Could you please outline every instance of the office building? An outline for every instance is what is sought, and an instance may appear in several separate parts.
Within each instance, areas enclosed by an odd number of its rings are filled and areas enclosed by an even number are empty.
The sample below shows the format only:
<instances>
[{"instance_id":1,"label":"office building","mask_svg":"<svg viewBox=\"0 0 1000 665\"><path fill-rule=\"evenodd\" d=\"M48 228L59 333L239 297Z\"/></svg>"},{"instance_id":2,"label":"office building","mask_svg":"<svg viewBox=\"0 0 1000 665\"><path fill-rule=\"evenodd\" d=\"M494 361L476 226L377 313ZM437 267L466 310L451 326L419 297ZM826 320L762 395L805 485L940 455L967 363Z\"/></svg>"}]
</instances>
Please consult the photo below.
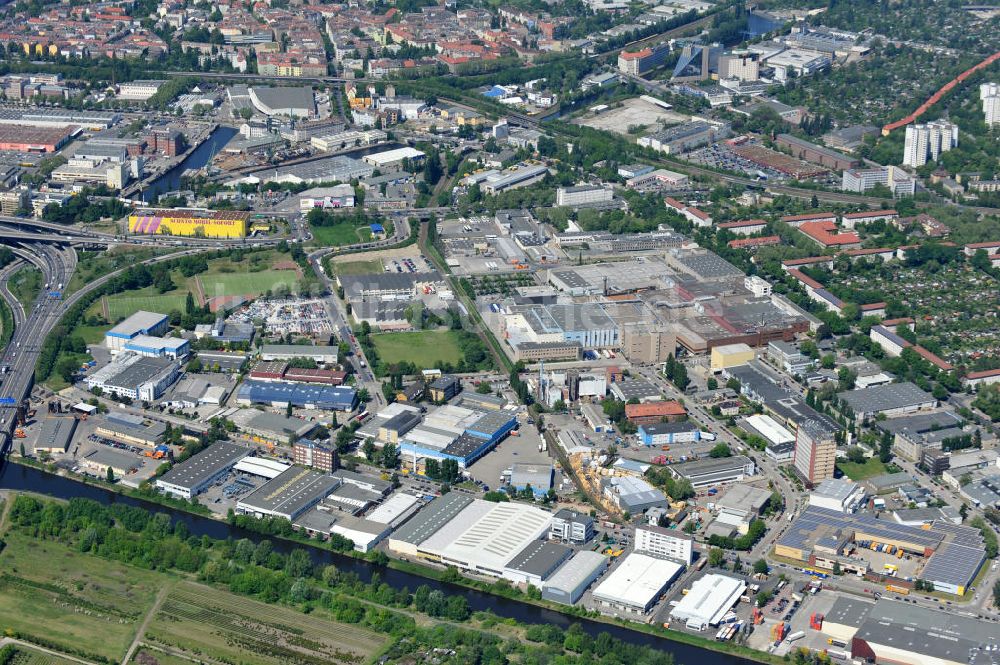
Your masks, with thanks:
<instances>
[{"instance_id":1,"label":"office building","mask_svg":"<svg viewBox=\"0 0 1000 665\"><path fill-rule=\"evenodd\" d=\"M598 206L609 203L613 200L613 189L600 185L590 185L584 184L568 187L561 187L556 190L556 207L585 207Z\"/></svg>"},{"instance_id":2,"label":"office building","mask_svg":"<svg viewBox=\"0 0 1000 665\"><path fill-rule=\"evenodd\" d=\"M549 533L550 539L579 545L587 542L595 535L594 520L591 516L564 508L556 512L553 516Z\"/></svg>"},{"instance_id":3,"label":"office building","mask_svg":"<svg viewBox=\"0 0 1000 665\"><path fill-rule=\"evenodd\" d=\"M719 64L719 78L724 80L729 79L736 79L742 81L756 81L760 78L759 74L760 66L760 55L755 53L743 53L741 54L729 54L720 57Z\"/></svg>"},{"instance_id":4,"label":"office building","mask_svg":"<svg viewBox=\"0 0 1000 665\"><path fill-rule=\"evenodd\" d=\"M652 525L639 525L635 531L635 551L655 556L679 561L689 566L693 561L693 537L676 529L669 529Z\"/></svg>"},{"instance_id":5,"label":"office building","mask_svg":"<svg viewBox=\"0 0 1000 665\"><path fill-rule=\"evenodd\" d=\"M293 451L293 460L296 464L316 469L325 473L330 473L338 467L338 455L335 447L328 444L312 441L305 438L294 442L292 447Z\"/></svg>"},{"instance_id":6,"label":"office building","mask_svg":"<svg viewBox=\"0 0 1000 665\"><path fill-rule=\"evenodd\" d=\"M906 127L903 162L904 165L916 168L925 164L929 161L936 161L941 153L949 150L958 145L959 134L958 125L942 120L937 120L922 124L911 124Z\"/></svg>"},{"instance_id":7,"label":"office building","mask_svg":"<svg viewBox=\"0 0 1000 665\"><path fill-rule=\"evenodd\" d=\"M675 331L667 325L644 322L628 322L621 326L621 353L634 365L647 365L665 362L668 357L675 354L677 344Z\"/></svg>"},{"instance_id":8,"label":"office building","mask_svg":"<svg viewBox=\"0 0 1000 665\"><path fill-rule=\"evenodd\" d=\"M618 58L618 67L621 72L631 76L641 76L663 64L670 52L669 44L659 44L654 46L634 52L622 51Z\"/></svg>"},{"instance_id":9,"label":"office building","mask_svg":"<svg viewBox=\"0 0 1000 665\"><path fill-rule=\"evenodd\" d=\"M911 196L915 193L915 180L900 168L892 166L885 166L872 168L852 168L844 170L842 177L841 191L861 193L867 192L877 185L883 185L891 191L894 197Z\"/></svg>"}]
</instances>

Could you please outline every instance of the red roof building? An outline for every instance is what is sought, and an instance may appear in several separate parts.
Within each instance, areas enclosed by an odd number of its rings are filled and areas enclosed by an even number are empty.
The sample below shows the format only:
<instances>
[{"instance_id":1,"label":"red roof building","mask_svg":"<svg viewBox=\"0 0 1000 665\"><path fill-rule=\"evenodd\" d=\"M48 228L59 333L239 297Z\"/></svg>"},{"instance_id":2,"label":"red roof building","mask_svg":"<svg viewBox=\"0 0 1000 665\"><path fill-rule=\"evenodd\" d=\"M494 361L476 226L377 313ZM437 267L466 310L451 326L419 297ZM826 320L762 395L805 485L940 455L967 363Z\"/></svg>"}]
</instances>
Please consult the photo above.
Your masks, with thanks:
<instances>
[{"instance_id":1,"label":"red roof building","mask_svg":"<svg viewBox=\"0 0 1000 665\"><path fill-rule=\"evenodd\" d=\"M860 246L862 240L855 232L840 232L833 221L808 221L799 225L798 230L823 247L832 247L851 248Z\"/></svg>"},{"instance_id":2,"label":"red roof building","mask_svg":"<svg viewBox=\"0 0 1000 665\"><path fill-rule=\"evenodd\" d=\"M657 423L664 420L673 421L686 416L686 411L683 405L676 401L655 402L625 405L625 414L628 420L636 425Z\"/></svg>"},{"instance_id":3,"label":"red roof building","mask_svg":"<svg viewBox=\"0 0 1000 665\"><path fill-rule=\"evenodd\" d=\"M726 244L731 248L742 249L781 244L781 238L778 236L766 236L764 237L734 239Z\"/></svg>"}]
</instances>

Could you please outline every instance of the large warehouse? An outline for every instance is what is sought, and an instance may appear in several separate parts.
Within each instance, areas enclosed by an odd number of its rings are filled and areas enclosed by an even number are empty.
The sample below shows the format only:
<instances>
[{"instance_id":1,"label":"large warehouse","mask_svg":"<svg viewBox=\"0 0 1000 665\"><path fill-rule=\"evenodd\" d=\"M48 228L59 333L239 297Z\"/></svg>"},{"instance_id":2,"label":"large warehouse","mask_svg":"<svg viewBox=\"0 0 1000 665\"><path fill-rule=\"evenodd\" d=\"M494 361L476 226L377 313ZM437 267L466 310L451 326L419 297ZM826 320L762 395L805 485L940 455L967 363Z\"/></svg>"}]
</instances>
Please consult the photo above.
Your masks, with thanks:
<instances>
[{"instance_id":1,"label":"large warehouse","mask_svg":"<svg viewBox=\"0 0 1000 665\"><path fill-rule=\"evenodd\" d=\"M268 404L274 407L284 407L290 404L296 408L325 409L339 411L351 411L358 405L358 396L353 388L342 386L310 385L285 382L265 382L246 379L239 388L237 396L238 403L246 405L259 404Z\"/></svg>"},{"instance_id":2,"label":"large warehouse","mask_svg":"<svg viewBox=\"0 0 1000 665\"><path fill-rule=\"evenodd\" d=\"M755 474L756 466L753 460L745 456L738 455L726 458L709 458L678 464L668 467L675 477L688 479L694 488L732 482L741 481Z\"/></svg>"},{"instance_id":3,"label":"large warehouse","mask_svg":"<svg viewBox=\"0 0 1000 665\"><path fill-rule=\"evenodd\" d=\"M609 607L640 614L645 614L653 607L663 592L683 570L684 566L674 562L635 552L626 555L620 563L594 590L593 599L597 602Z\"/></svg>"},{"instance_id":4,"label":"large warehouse","mask_svg":"<svg viewBox=\"0 0 1000 665\"><path fill-rule=\"evenodd\" d=\"M163 358L138 356L129 352L120 354L116 360L86 378L85 382L90 389L99 388L107 395L115 395L136 400L153 401L161 396L180 374L180 369L176 362Z\"/></svg>"},{"instance_id":5,"label":"large warehouse","mask_svg":"<svg viewBox=\"0 0 1000 665\"><path fill-rule=\"evenodd\" d=\"M401 555L428 559L463 569L496 577L504 577L504 568L513 562L533 543L547 534L552 517L550 513L526 504L513 502L495 503L477 499L453 491L435 499L393 534L389 540L389 549ZM546 553L541 557L548 559L551 553Z\"/></svg>"},{"instance_id":6,"label":"large warehouse","mask_svg":"<svg viewBox=\"0 0 1000 665\"><path fill-rule=\"evenodd\" d=\"M990 657L1000 646L1000 638L995 624L949 611L940 611L884 598L874 604L839 598L826 616L823 626L823 632L849 644L852 657L874 663L906 663L910 665L964 665L996 662Z\"/></svg>"},{"instance_id":7,"label":"large warehouse","mask_svg":"<svg viewBox=\"0 0 1000 665\"><path fill-rule=\"evenodd\" d=\"M580 550L574 555L545 582L542 587L542 598L563 604L572 605L579 601L589 586L604 572L607 567L609 559L602 554L588 550Z\"/></svg>"},{"instance_id":8,"label":"large warehouse","mask_svg":"<svg viewBox=\"0 0 1000 665\"><path fill-rule=\"evenodd\" d=\"M206 489L217 480L224 476L241 460L250 454L250 450L246 447L220 440L203 451L176 465L164 475L156 480L156 487L160 490L177 497L190 500Z\"/></svg>"},{"instance_id":9,"label":"large warehouse","mask_svg":"<svg viewBox=\"0 0 1000 665\"><path fill-rule=\"evenodd\" d=\"M811 566L831 570L835 561L845 568L856 568L864 559L858 556L845 557L858 542L891 545L917 558L928 558L922 569L918 571L917 577L934 585L935 590L962 596L987 559L981 534L978 529L938 520L926 528L908 526L862 513L850 514L810 505L805 509L776 543L775 554L807 563Z\"/></svg>"},{"instance_id":10,"label":"large warehouse","mask_svg":"<svg viewBox=\"0 0 1000 665\"><path fill-rule=\"evenodd\" d=\"M746 581L718 574L707 574L693 583L690 590L670 612L670 616L685 623L690 628L700 630L710 625L717 625L728 611L737 603L747 587Z\"/></svg>"},{"instance_id":11,"label":"large warehouse","mask_svg":"<svg viewBox=\"0 0 1000 665\"><path fill-rule=\"evenodd\" d=\"M236 513L259 517L279 517L291 521L324 499L340 485L341 481L335 477L299 467L292 466L249 494L236 503Z\"/></svg>"},{"instance_id":12,"label":"large warehouse","mask_svg":"<svg viewBox=\"0 0 1000 665\"><path fill-rule=\"evenodd\" d=\"M482 411L449 404L428 413L421 424L405 432L400 439L400 451L405 458L435 459L440 460L451 459L457 461L460 467L464 468L476 461L494 447L516 428L518 423L515 412L506 410Z\"/></svg>"},{"instance_id":13,"label":"large warehouse","mask_svg":"<svg viewBox=\"0 0 1000 665\"><path fill-rule=\"evenodd\" d=\"M129 342L139 337L160 335L169 329L169 316L164 314L139 310L106 332L104 344L113 354L124 349Z\"/></svg>"},{"instance_id":14,"label":"large warehouse","mask_svg":"<svg viewBox=\"0 0 1000 665\"><path fill-rule=\"evenodd\" d=\"M175 209L143 209L129 215L129 232L135 234L158 235L194 236L210 238L244 238L248 233L250 213L239 211L188 210Z\"/></svg>"}]
</instances>

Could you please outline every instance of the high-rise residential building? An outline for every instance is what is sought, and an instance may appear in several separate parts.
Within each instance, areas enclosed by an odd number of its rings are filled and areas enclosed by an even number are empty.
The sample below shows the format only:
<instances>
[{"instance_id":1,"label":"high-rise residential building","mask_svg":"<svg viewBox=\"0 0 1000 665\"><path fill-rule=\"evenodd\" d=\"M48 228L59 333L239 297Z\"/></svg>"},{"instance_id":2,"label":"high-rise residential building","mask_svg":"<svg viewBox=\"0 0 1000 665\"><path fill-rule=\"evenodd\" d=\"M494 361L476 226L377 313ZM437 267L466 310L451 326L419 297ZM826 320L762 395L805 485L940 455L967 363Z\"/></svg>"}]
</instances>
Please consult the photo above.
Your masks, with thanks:
<instances>
[{"instance_id":1,"label":"high-rise residential building","mask_svg":"<svg viewBox=\"0 0 1000 665\"><path fill-rule=\"evenodd\" d=\"M835 432L818 420L813 419L804 421L798 424L796 435L794 454L794 466L799 475L810 484L815 485L834 475L836 452Z\"/></svg>"},{"instance_id":2,"label":"high-rise residential building","mask_svg":"<svg viewBox=\"0 0 1000 665\"><path fill-rule=\"evenodd\" d=\"M936 161L941 153L945 152L958 145L958 126L945 120L937 120L922 124L911 124L906 127L903 162L906 166L917 167L924 165L928 160Z\"/></svg>"},{"instance_id":3,"label":"high-rise residential building","mask_svg":"<svg viewBox=\"0 0 1000 665\"><path fill-rule=\"evenodd\" d=\"M983 106L983 110L987 126L1000 125L1000 84L996 83L986 83L981 85L980 90L980 96Z\"/></svg>"}]
</instances>

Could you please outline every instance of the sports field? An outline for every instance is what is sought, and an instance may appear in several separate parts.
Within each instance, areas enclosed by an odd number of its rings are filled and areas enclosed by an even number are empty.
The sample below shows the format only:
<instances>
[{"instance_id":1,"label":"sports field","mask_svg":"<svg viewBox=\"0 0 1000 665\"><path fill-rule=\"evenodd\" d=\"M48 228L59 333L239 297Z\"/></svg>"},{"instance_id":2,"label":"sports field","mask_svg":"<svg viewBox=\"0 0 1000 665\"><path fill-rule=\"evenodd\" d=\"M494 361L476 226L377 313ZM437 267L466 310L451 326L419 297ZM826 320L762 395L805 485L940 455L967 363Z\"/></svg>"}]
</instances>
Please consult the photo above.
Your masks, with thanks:
<instances>
[{"instance_id":1,"label":"sports field","mask_svg":"<svg viewBox=\"0 0 1000 665\"><path fill-rule=\"evenodd\" d=\"M167 578L161 575L95 557L79 554L59 543L32 539L12 531L4 536L5 546L0 557L0 630L13 630L29 639L35 636L70 652L81 652L120 662L144 616L151 606L158 590Z\"/></svg>"},{"instance_id":2,"label":"sports field","mask_svg":"<svg viewBox=\"0 0 1000 665\"><path fill-rule=\"evenodd\" d=\"M359 627L336 623L322 616L320 611L305 614L283 606L269 605L224 591L183 581L170 592L146 631L143 642L189 656L194 660L207 657L210 662L237 663L244 665L296 665L351 664L365 662L385 645L384 636Z\"/></svg>"},{"instance_id":3,"label":"sports field","mask_svg":"<svg viewBox=\"0 0 1000 665\"><path fill-rule=\"evenodd\" d=\"M407 361L422 369L433 368L442 362L456 363L462 359L463 355L457 343L456 333L448 330L439 331L437 330L390 333L371 335L380 359L385 364Z\"/></svg>"},{"instance_id":4,"label":"sports field","mask_svg":"<svg viewBox=\"0 0 1000 665\"><path fill-rule=\"evenodd\" d=\"M133 292L111 296L107 298L107 308L111 321L117 321L127 317L141 310L165 313L175 310L183 312L185 308L186 293L162 294L157 294L153 288L148 294Z\"/></svg>"}]
</instances>

